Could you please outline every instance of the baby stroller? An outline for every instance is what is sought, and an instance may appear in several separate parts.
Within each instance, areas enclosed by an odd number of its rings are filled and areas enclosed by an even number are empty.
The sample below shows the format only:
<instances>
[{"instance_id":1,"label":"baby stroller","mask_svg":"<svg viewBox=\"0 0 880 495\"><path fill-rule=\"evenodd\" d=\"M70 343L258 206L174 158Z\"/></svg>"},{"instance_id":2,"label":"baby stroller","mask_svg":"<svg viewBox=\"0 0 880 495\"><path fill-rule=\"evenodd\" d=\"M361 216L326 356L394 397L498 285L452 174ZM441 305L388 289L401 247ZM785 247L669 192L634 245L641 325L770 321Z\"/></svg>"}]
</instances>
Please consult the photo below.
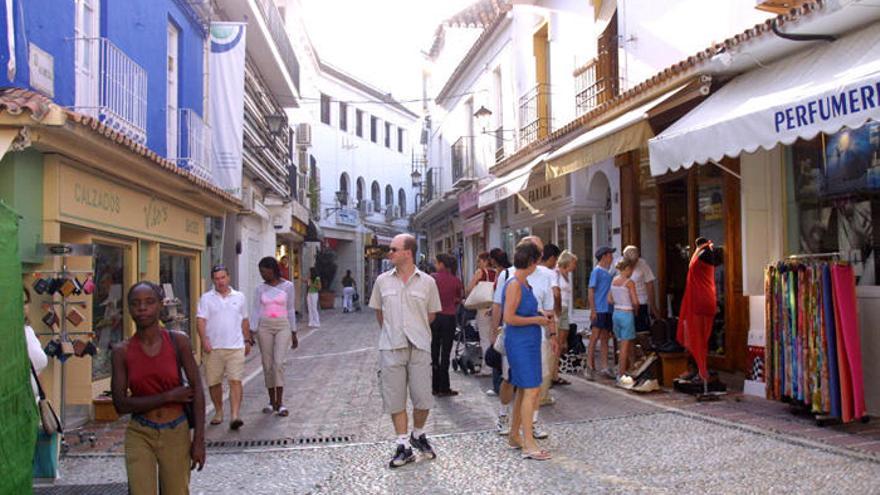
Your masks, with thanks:
<instances>
[{"instance_id":1,"label":"baby stroller","mask_svg":"<svg viewBox=\"0 0 880 495\"><path fill-rule=\"evenodd\" d=\"M352 296L352 305L353 311L360 312L362 308L360 302L359 293L356 289L354 293Z\"/></svg>"},{"instance_id":2,"label":"baby stroller","mask_svg":"<svg viewBox=\"0 0 880 495\"><path fill-rule=\"evenodd\" d=\"M467 309L459 305L456 318L457 322L454 338L454 356L451 362L453 370L460 371L465 374L475 374L481 370L483 362L482 350L480 344L480 336L475 324L476 311Z\"/></svg>"}]
</instances>

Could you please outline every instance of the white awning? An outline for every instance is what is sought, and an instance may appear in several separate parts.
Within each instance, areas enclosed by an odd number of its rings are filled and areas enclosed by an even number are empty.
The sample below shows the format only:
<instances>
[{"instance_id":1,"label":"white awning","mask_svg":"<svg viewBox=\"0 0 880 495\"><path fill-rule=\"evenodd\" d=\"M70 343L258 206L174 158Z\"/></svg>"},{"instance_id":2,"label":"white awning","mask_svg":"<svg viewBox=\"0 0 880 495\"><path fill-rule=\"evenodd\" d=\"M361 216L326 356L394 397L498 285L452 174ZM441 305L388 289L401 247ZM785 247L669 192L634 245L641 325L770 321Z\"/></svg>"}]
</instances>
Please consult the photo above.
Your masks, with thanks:
<instances>
[{"instance_id":1,"label":"white awning","mask_svg":"<svg viewBox=\"0 0 880 495\"><path fill-rule=\"evenodd\" d=\"M494 180L480 190L478 207L482 208L490 205L507 198L525 189L528 183L530 175L534 168L543 162L547 155L546 153L537 157L524 166L504 176Z\"/></svg>"},{"instance_id":2,"label":"white awning","mask_svg":"<svg viewBox=\"0 0 880 495\"><path fill-rule=\"evenodd\" d=\"M654 134L647 120L649 111L676 94L685 87L681 86L664 94L582 134L548 155L546 175L548 180L573 172L606 159L638 148L644 145Z\"/></svg>"},{"instance_id":3,"label":"white awning","mask_svg":"<svg viewBox=\"0 0 880 495\"><path fill-rule=\"evenodd\" d=\"M747 73L733 80L659 135L649 141L651 174L656 176L698 163L705 163L756 151L759 147L769 150L779 144L793 144L798 138L811 139L820 133L835 133L844 127L857 128L869 120L880 120L880 26L874 25L831 43L819 44L803 52Z\"/></svg>"}]
</instances>

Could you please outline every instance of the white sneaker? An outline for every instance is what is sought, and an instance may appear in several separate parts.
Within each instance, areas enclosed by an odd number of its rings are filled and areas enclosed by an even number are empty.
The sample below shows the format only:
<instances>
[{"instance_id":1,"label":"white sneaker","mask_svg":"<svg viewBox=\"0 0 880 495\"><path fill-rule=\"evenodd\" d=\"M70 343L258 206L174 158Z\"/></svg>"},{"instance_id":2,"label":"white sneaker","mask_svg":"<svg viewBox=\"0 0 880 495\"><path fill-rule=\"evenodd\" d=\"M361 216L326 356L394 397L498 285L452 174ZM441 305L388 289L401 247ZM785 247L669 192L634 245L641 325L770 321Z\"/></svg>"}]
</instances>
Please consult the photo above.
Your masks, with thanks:
<instances>
[{"instance_id":1,"label":"white sneaker","mask_svg":"<svg viewBox=\"0 0 880 495\"><path fill-rule=\"evenodd\" d=\"M648 379L639 384L632 387L631 390L638 392L651 392L661 390L657 379Z\"/></svg>"},{"instance_id":2,"label":"white sneaker","mask_svg":"<svg viewBox=\"0 0 880 495\"><path fill-rule=\"evenodd\" d=\"M508 435L510 431L510 421L508 415L498 415L496 422L496 431L498 435Z\"/></svg>"},{"instance_id":3,"label":"white sneaker","mask_svg":"<svg viewBox=\"0 0 880 495\"><path fill-rule=\"evenodd\" d=\"M542 427L540 423L536 422L533 425L533 437L536 439L545 439L549 437L549 433Z\"/></svg>"},{"instance_id":4,"label":"white sneaker","mask_svg":"<svg viewBox=\"0 0 880 495\"><path fill-rule=\"evenodd\" d=\"M629 390L634 386L634 382L632 378L626 375L622 375L616 379L616 384L618 387L623 388Z\"/></svg>"},{"instance_id":5,"label":"white sneaker","mask_svg":"<svg viewBox=\"0 0 880 495\"><path fill-rule=\"evenodd\" d=\"M496 392L492 389L487 389L485 392L486 395L489 396L493 396L497 395Z\"/></svg>"}]
</instances>

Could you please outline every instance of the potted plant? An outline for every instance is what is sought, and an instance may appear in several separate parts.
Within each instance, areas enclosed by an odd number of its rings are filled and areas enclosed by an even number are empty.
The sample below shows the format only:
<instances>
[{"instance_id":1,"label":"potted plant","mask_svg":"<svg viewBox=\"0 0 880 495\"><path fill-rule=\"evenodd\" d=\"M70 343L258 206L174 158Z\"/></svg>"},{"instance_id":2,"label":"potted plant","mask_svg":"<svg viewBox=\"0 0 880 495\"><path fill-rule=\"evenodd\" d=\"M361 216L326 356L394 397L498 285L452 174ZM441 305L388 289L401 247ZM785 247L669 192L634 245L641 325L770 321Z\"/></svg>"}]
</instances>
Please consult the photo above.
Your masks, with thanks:
<instances>
[{"instance_id":1,"label":"potted plant","mask_svg":"<svg viewBox=\"0 0 880 495\"><path fill-rule=\"evenodd\" d=\"M319 296L319 305L321 309L333 309L335 301L335 293L332 289L332 283L335 277L337 269L336 256L335 251L326 247L322 247L315 255L315 268L321 281L321 290Z\"/></svg>"}]
</instances>

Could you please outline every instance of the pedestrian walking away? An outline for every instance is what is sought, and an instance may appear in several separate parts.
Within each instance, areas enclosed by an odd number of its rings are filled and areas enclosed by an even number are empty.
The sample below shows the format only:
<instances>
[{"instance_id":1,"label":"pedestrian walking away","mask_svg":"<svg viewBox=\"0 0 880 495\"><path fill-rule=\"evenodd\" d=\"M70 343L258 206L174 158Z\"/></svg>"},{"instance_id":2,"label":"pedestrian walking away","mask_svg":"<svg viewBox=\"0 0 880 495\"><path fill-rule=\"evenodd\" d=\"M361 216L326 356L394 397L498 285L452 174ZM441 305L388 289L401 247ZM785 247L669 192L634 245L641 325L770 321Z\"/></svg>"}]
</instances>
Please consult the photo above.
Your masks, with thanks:
<instances>
[{"instance_id":1,"label":"pedestrian walking away","mask_svg":"<svg viewBox=\"0 0 880 495\"><path fill-rule=\"evenodd\" d=\"M644 259L640 257L640 251L638 247L630 245L624 248L622 252L624 258L629 260L635 263L632 274L630 278L634 282L639 304L635 314L636 326L636 332L646 332L650 331L651 319L662 319L658 308L655 293L655 284L656 278L650 266Z\"/></svg>"},{"instance_id":2,"label":"pedestrian walking away","mask_svg":"<svg viewBox=\"0 0 880 495\"><path fill-rule=\"evenodd\" d=\"M453 256L446 254L438 254L436 258L436 272L432 275L436 283L441 303L441 310L431 324L431 335L432 395L445 397L458 395L457 391L451 390L449 374L450 358L456 326L456 314L458 306L463 297L463 291L460 279L454 275L457 262Z\"/></svg>"},{"instance_id":3,"label":"pedestrian walking away","mask_svg":"<svg viewBox=\"0 0 880 495\"><path fill-rule=\"evenodd\" d=\"M488 252L483 252L478 255L477 267L465 292L466 295L470 294L480 282L486 282L494 284L497 276L497 268L494 263ZM492 308L478 308L476 311L476 323L480 339L480 344L483 355L494 342L493 336L494 331L490 314ZM486 375L492 373L488 366L481 367L481 374Z\"/></svg>"},{"instance_id":4,"label":"pedestrian walking away","mask_svg":"<svg viewBox=\"0 0 880 495\"><path fill-rule=\"evenodd\" d=\"M426 436L424 429L433 401L431 391L431 324L442 307L436 282L431 276L418 269L414 263L417 246L415 237L408 234L401 234L394 237L389 248L389 260L394 267L376 278L370 300L370 307L376 310L376 318L381 330L378 343L379 355L379 384L385 413L390 414L397 437L395 451L389 465L392 469L415 461L414 448L427 458L434 459L436 455ZM413 406L413 431L407 437L408 421L406 407L408 390Z\"/></svg>"},{"instance_id":5,"label":"pedestrian walking away","mask_svg":"<svg viewBox=\"0 0 880 495\"><path fill-rule=\"evenodd\" d=\"M245 358L250 352L255 342L250 332L245 295L231 287L228 272L225 266L219 265L212 268L211 275L214 288L202 295L198 303L197 316L197 328L205 357L205 377L215 412L210 425L220 425L224 419L222 383L224 375L228 381L230 392L230 410L231 414L230 429L237 430L244 424L240 415L240 407L243 393L242 382L244 372Z\"/></svg>"},{"instance_id":6,"label":"pedestrian walking away","mask_svg":"<svg viewBox=\"0 0 880 495\"><path fill-rule=\"evenodd\" d=\"M587 368L585 372L588 379L594 379L594 375L599 372L609 378L614 378L615 376L608 367L608 342L613 326L612 321L611 304L607 301L613 277L613 271L611 265L615 248L604 246L597 249L595 255L598 263L591 272L588 287L588 297L590 309L590 320L591 330L587 353ZM599 368L596 367L595 354L597 345L599 349Z\"/></svg>"},{"instance_id":7,"label":"pedestrian walking away","mask_svg":"<svg viewBox=\"0 0 880 495\"><path fill-rule=\"evenodd\" d=\"M272 257L264 257L258 264L260 274L264 281L256 287L249 318L250 327L257 330L257 338L260 348L264 379L269 399L268 405L263 408L263 413L269 414L275 412L278 416L285 417L289 415L289 411L283 404L285 358L289 349L295 349L298 345L295 316L295 288L291 282L282 278L278 262Z\"/></svg>"},{"instance_id":8,"label":"pedestrian walking away","mask_svg":"<svg viewBox=\"0 0 880 495\"><path fill-rule=\"evenodd\" d=\"M542 253L532 242L517 246L514 256L515 274L506 282L502 303L505 326L504 334L505 338L504 345L510 367L509 380L517 389L512 415L508 440L511 447L523 449L523 459L546 460L552 458L548 451L539 448L533 435L533 414L543 377L542 362L542 327L550 327L552 319L539 311L539 303L526 279L535 271Z\"/></svg>"},{"instance_id":9,"label":"pedestrian walking away","mask_svg":"<svg viewBox=\"0 0 880 495\"><path fill-rule=\"evenodd\" d=\"M638 306L638 298L635 287L635 283L630 279L636 263L630 259L624 258L615 265L617 276L613 279L608 297L608 302L613 305L612 321L615 338L621 343L620 354L617 376L617 385L623 388L631 389L634 384L633 378L627 374L632 360L632 343L636 336L635 316Z\"/></svg>"},{"instance_id":10,"label":"pedestrian walking away","mask_svg":"<svg viewBox=\"0 0 880 495\"><path fill-rule=\"evenodd\" d=\"M343 313L348 313L353 311L353 299L356 292L356 283L351 274L351 270L347 270L346 273L341 282L343 287Z\"/></svg>"},{"instance_id":11,"label":"pedestrian walking away","mask_svg":"<svg viewBox=\"0 0 880 495\"><path fill-rule=\"evenodd\" d=\"M561 309L558 320L557 331L557 336L558 356L563 356L568 350L568 345L570 320L569 316L572 298L572 286L570 278L577 265L577 256L565 249L560 255L557 262L556 273L559 290ZM559 366L557 359L557 364L552 371L552 385L570 385L569 381L563 378L559 377Z\"/></svg>"},{"instance_id":12,"label":"pedestrian walking away","mask_svg":"<svg viewBox=\"0 0 880 495\"><path fill-rule=\"evenodd\" d=\"M319 302L319 294L322 288L322 283L317 271L313 266L310 270L310 274L308 279L307 296L308 315L309 321L308 326L315 328L320 327Z\"/></svg>"},{"instance_id":13,"label":"pedestrian walking away","mask_svg":"<svg viewBox=\"0 0 880 495\"><path fill-rule=\"evenodd\" d=\"M118 414L132 414L124 437L125 461L129 492L134 495L153 495L157 493L176 495L189 494L190 469L202 469L206 460L204 436L205 405L201 378L193 356L189 338L185 334L164 329L158 322L165 295L161 287L150 282L140 281L128 290L128 307L137 330L133 336L113 346L111 385L113 402ZM187 414L186 408L191 408L191 414Z\"/></svg>"}]
</instances>

